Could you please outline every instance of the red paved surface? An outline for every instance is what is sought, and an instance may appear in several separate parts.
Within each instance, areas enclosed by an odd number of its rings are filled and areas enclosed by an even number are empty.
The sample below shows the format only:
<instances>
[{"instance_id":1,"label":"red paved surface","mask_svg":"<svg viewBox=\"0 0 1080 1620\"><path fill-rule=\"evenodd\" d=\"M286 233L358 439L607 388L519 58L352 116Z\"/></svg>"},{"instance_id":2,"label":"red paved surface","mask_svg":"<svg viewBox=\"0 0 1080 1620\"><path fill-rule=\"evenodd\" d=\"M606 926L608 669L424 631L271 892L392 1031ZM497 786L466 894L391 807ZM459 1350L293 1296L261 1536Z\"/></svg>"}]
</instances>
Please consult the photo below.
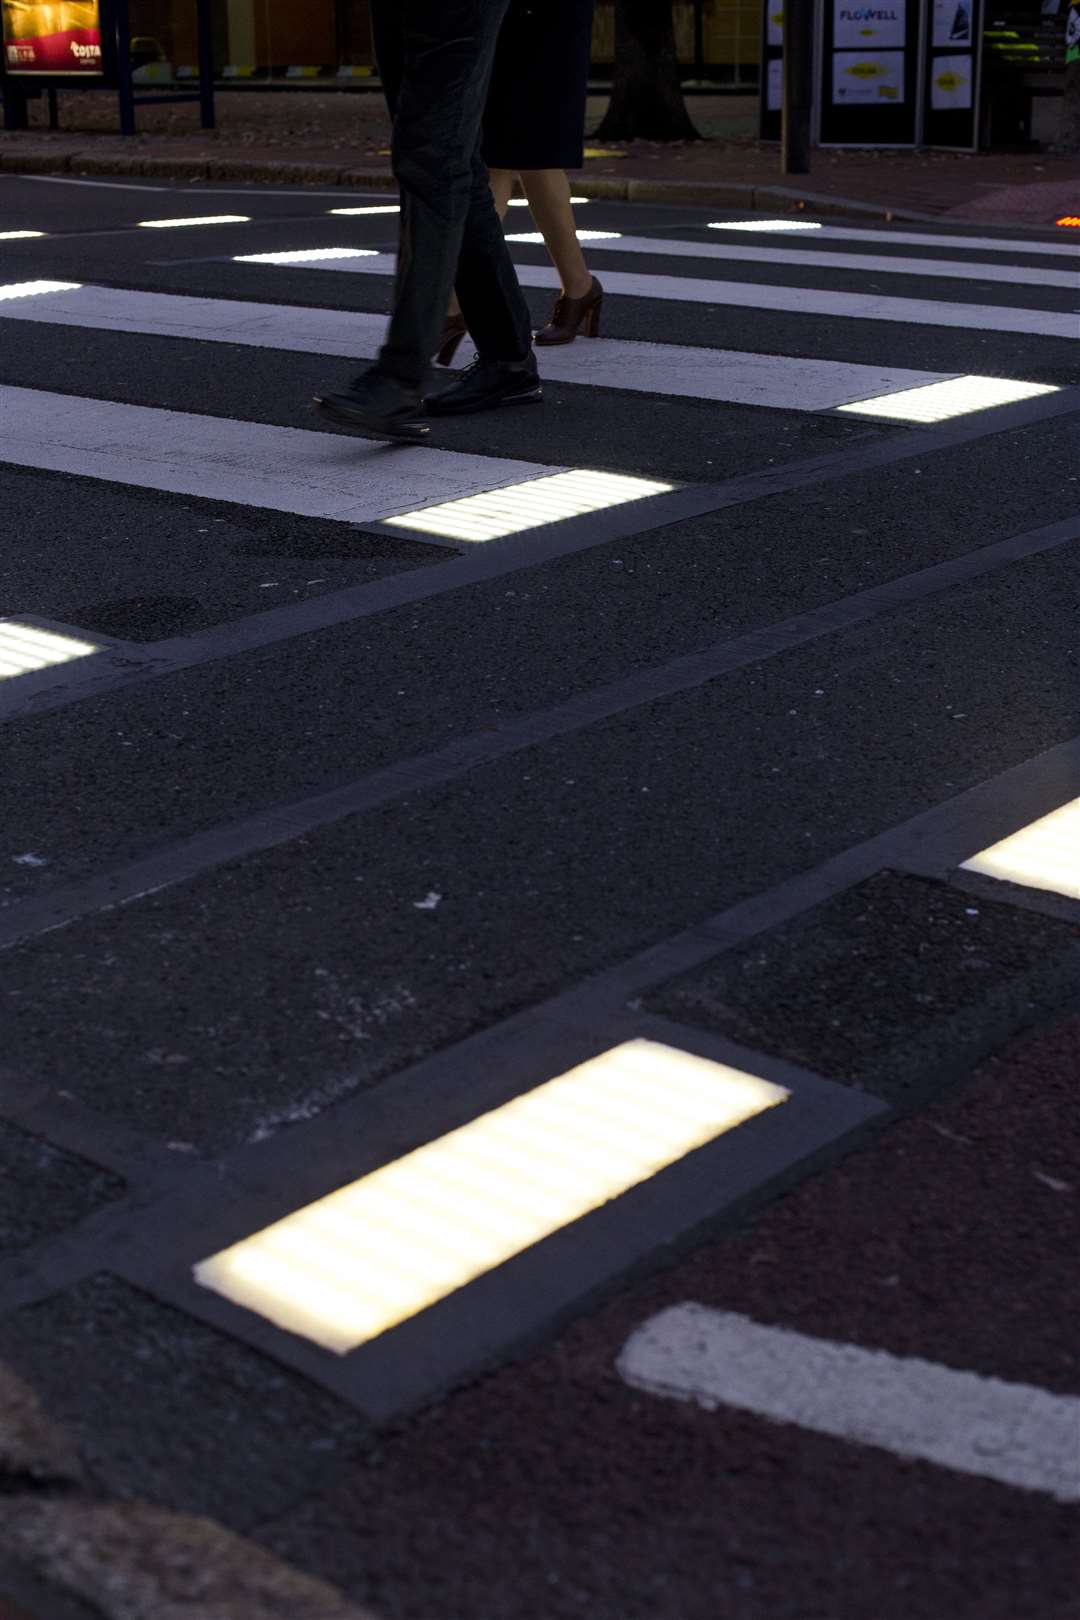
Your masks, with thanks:
<instances>
[{"instance_id":1,"label":"red paved surface","mask_svg":"<svg viewBox=\"0 0 1080 1620\"><path fill-rule=\"evenodd\" d=\"M765 1209L753 1224L704 1246L674 1268L627 1292L518 1367L502 1369L405 1426L349 1469L336 1489L262 1532L269 1545L351 1588L382 1616L418 1620L803 1620L1078 1620L1077 1511L1053 1500L722 1409L712 1413L630 1391L612 1367L630 1331L667 1304L693 1300L817 1334L1072 1393L1080 1391L1080 1356L1073 1331L1080 1250L1080 1016L992 1061L955 1100L891 1127L874 1142Z\"/></svg>"}]
</instances>

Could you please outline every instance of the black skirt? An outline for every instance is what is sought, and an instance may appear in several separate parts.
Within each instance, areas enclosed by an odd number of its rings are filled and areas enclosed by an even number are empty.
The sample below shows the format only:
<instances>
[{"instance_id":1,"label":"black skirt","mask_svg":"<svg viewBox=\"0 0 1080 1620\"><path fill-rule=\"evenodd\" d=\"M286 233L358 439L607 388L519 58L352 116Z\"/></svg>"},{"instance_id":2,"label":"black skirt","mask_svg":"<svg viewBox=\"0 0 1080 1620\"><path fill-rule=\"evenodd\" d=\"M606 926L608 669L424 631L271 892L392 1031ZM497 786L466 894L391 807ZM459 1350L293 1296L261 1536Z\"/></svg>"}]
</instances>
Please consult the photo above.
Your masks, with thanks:
<instances>
[{"instance_id":1,"label":"black skirt","mask_svg":"<svg viewBox=\"0 0 1080 1620\"><path fill-rule=\"evenodd\" d=\"M592 38L593 0L513 0L500 33L484 120L483 155L489 167L512 170L581 168L583 161L585 110Z\"/></svg>"}]
</instances>

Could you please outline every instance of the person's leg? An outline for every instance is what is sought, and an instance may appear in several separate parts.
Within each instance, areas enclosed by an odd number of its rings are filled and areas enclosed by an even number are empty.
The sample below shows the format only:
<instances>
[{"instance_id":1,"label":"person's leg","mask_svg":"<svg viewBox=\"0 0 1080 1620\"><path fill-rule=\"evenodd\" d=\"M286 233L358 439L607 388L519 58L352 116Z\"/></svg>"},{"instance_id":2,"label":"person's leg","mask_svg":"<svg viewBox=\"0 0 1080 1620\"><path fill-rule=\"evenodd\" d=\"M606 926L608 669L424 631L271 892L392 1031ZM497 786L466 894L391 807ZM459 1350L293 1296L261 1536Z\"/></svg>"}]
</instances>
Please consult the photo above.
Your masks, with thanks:
<instances>
[{"instance_id":1,"label":"person's leg","mask_svg":"<svg viewBox=\"0 0 1080 1620\"><path fill-rule=\"evenodd\" d=\"M503 360L522 357L521 330L528 330L528 316L479 156L480 127L497 37L508 0L374 0L378 37L388 38L392 57L396 38L401 40L400 80L391 90L395 103L393 162L402 193L402 244L390 331L373 371L420 390L439 339L456 269L466 288L461 304L468 302L492 355ZM393 12L401 19L396 33Z\"/></svg>"},{"instance_id":2,"label":"person's leg","mask_svg":"<svg viewBox=\"0 0 1080 1620\"><path fill-rule=\"evenodd\" d=\"M506 213L512 193L515 176L513 171L491 169L489 173L490 187L498 216L502 220ZM451 320L461 315L461 307L455 290L452 294L447 318Z\"/></svg>"},{"instance_id":3,"label":"person's leg","mask_svg":"<svg viewBox=\"0 0 1080 1620\"><path fill-rule=\"evenodd\" d=\"M565 171L558 169L521 171L521 182L533 218L543 237L550 256L560 276L564 296L573 299L584 297L589 293L593 279L585 261L576 233L576 225L570 200L571 190Z\"/></svg>"}]
</instances>

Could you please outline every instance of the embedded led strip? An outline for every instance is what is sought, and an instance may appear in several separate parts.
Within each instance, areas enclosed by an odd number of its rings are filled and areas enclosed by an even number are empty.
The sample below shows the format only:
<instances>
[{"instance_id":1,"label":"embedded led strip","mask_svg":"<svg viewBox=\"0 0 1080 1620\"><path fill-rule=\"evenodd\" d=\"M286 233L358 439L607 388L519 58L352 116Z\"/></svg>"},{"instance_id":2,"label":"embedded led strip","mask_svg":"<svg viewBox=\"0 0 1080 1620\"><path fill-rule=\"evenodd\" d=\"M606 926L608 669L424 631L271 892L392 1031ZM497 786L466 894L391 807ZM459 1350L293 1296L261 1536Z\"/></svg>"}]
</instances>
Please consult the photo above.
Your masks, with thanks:
<instances>
[{"instance_id":1,"label":"embedded led strip","mask_svg":"<svg viewBox=\"0 0 1080 1620\"><path fill-rule=\"evenodd\" d=\"M71 661L94 653L99 650L97 646L12 620L0 619L0 681Z\"/></svg>"},{"instance_id":2,"label":"embedded led strip","mask_svg":"<svg viewBox=\"0 0 1080 1620\"><path fill-rule=\"evenodd\" d=\"M212 1256L193 1268L197 1283L339 1355L368 1342L751 1118L788 1100L786 1089L723 1064L638 1038L619 1045Z\"/></svg>"},{"instance_id":3,"label":"embedded led strip","mask_svg":"<svg viewBox=\"0 0 1080 1620\"><path fill-rule=\"evenodd\" d=\"M620 239L623 233L619 232L594 230L578 230L576 234L579 241L592 241ZM539 231L530 233L507 233L506 240L511 242L534 243L544 243L544 237Z\"/></svg>"},{"instance_id":4,"label":"embedded led strip","mask_svg":"<svg viewBox=\"0 0 1080 1620\"><path fill-rule=\"evenodd\" d=\"M25 229L27 230L18 230L0 231L0 241L5 241L31 239L44 237L46 233L39 230Z\"/></svg>"},{"instance_id":5,"label":"embedded led strip","mask_svg":"<svg viewBox=\"0 0 1080 1620\"><path fill-rule=\"evenodd\" d=\"M511 207L528 207L529 203L527 198L522 197L520 198L511 198L508 205ZM590 199L574 196L569 197L570 204L579 206L586 204Z\"/></svg>"},{"instance_id":6,"label":"embedded led strip","mask_svg":"<svg viewBox=\"0 0 1080 1620\"><path fill-rule=\"evenodd\" d=\"M841 412L912 422L933 423L981 410L1059 391L1055 386L977 375L966 375L839 406Z\"/></svg>"},{"instance_id":7,"label":"embedded led strip","mask_svg":"<svg viewBox=\"0 0 1080 1620\"><path fill-rule=\"evenodd\" d=\"M447 538L474 541L490 540L650 496L670 492L673 485L623 475L577 470L536 478L384 519L385 523Z\"/></svg>"},{"instance_id":8,"label":"embedded led strip","mask_svg":"<svg viewBox=\"0 0 1080 1620\"><path fill-rule=\"evenodd\" d=\"M372 249L343 247L345 248L321 248L305 250L268 252L234 256L234 262L247 262L273 264L299 263L323 260L344 259L368 256L379 256L378 250Z\"/></svg>"},{"instance_id":9,"label":"embedded led strip","mask_svg":"<svg viewBox=\"0 0 1080 1620\"><path fill-rule=\"evenodd\" d=\"M1080 797L961 863L962 868L1003 881L1059 893L1080 901Z\"/></svg>"},{"instance_id":10,"label":"embedded led strip","mask_svg":"<svg viewBox=\"0 0 1080 1620\"><path fill-rule=\"evenodd\" d=\"M776 219L744 220L732 222L710 222L707 228L717 230L730 230L746 232L780 232L821 230L821 222L811 221Z\"/></svg>"},{"instance_id":11,"label":"embedded led strip","mask_svg":"<svg viewBox=\"0 0 1080 1620\"><path fill-rule=\"evenodd\" d=\"M334 208L327 211L329 215L342 216L353 216L399 214L400 210L400 204L379 205Z\"/></svg>"},{"instance_id":12,"label":"embedded led strip","mask_svg":"<svg viewBox=\"0 0 1080 1620\"><path fill-rule=\"evenodd\" d=\"M140 228L151 228L162 229L219 225L235 223L250 222L252 216L244 216L236 214L224 214L216 216L173 218L154 220L147 220L136 222Z\"/></svg>"},{"instance_id":13,"label":"embedded led strip","mask_svg":"<svg viewBox=\"0 0 1080 1620\"><path fill-rule=\"evenodd\" d=\"M0 300L7 300L59 292L80 290L82 284L40 279L10 284L0 285Z\"/></svg>"}]
</instances>

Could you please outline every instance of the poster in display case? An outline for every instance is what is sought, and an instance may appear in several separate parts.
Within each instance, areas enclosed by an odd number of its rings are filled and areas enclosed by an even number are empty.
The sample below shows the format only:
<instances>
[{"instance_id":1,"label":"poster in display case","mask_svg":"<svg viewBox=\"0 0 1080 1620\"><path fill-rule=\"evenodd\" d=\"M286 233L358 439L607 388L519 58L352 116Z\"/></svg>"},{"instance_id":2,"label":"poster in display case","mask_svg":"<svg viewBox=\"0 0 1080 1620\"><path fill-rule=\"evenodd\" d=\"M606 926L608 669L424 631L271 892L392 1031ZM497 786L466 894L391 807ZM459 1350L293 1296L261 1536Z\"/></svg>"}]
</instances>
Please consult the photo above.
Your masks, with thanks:
<instances>
[{"instance_id":1,"label":"poster in display case","mask_svg":"<svg viewBox=\"0 0 1080 1620\"><path fill-rule=\"evenodd\" d=\"M101 0L0 0L4 71L11 76L39 76L53 78L99 78L103 75Z\"/></svg>"}]
</instances>

